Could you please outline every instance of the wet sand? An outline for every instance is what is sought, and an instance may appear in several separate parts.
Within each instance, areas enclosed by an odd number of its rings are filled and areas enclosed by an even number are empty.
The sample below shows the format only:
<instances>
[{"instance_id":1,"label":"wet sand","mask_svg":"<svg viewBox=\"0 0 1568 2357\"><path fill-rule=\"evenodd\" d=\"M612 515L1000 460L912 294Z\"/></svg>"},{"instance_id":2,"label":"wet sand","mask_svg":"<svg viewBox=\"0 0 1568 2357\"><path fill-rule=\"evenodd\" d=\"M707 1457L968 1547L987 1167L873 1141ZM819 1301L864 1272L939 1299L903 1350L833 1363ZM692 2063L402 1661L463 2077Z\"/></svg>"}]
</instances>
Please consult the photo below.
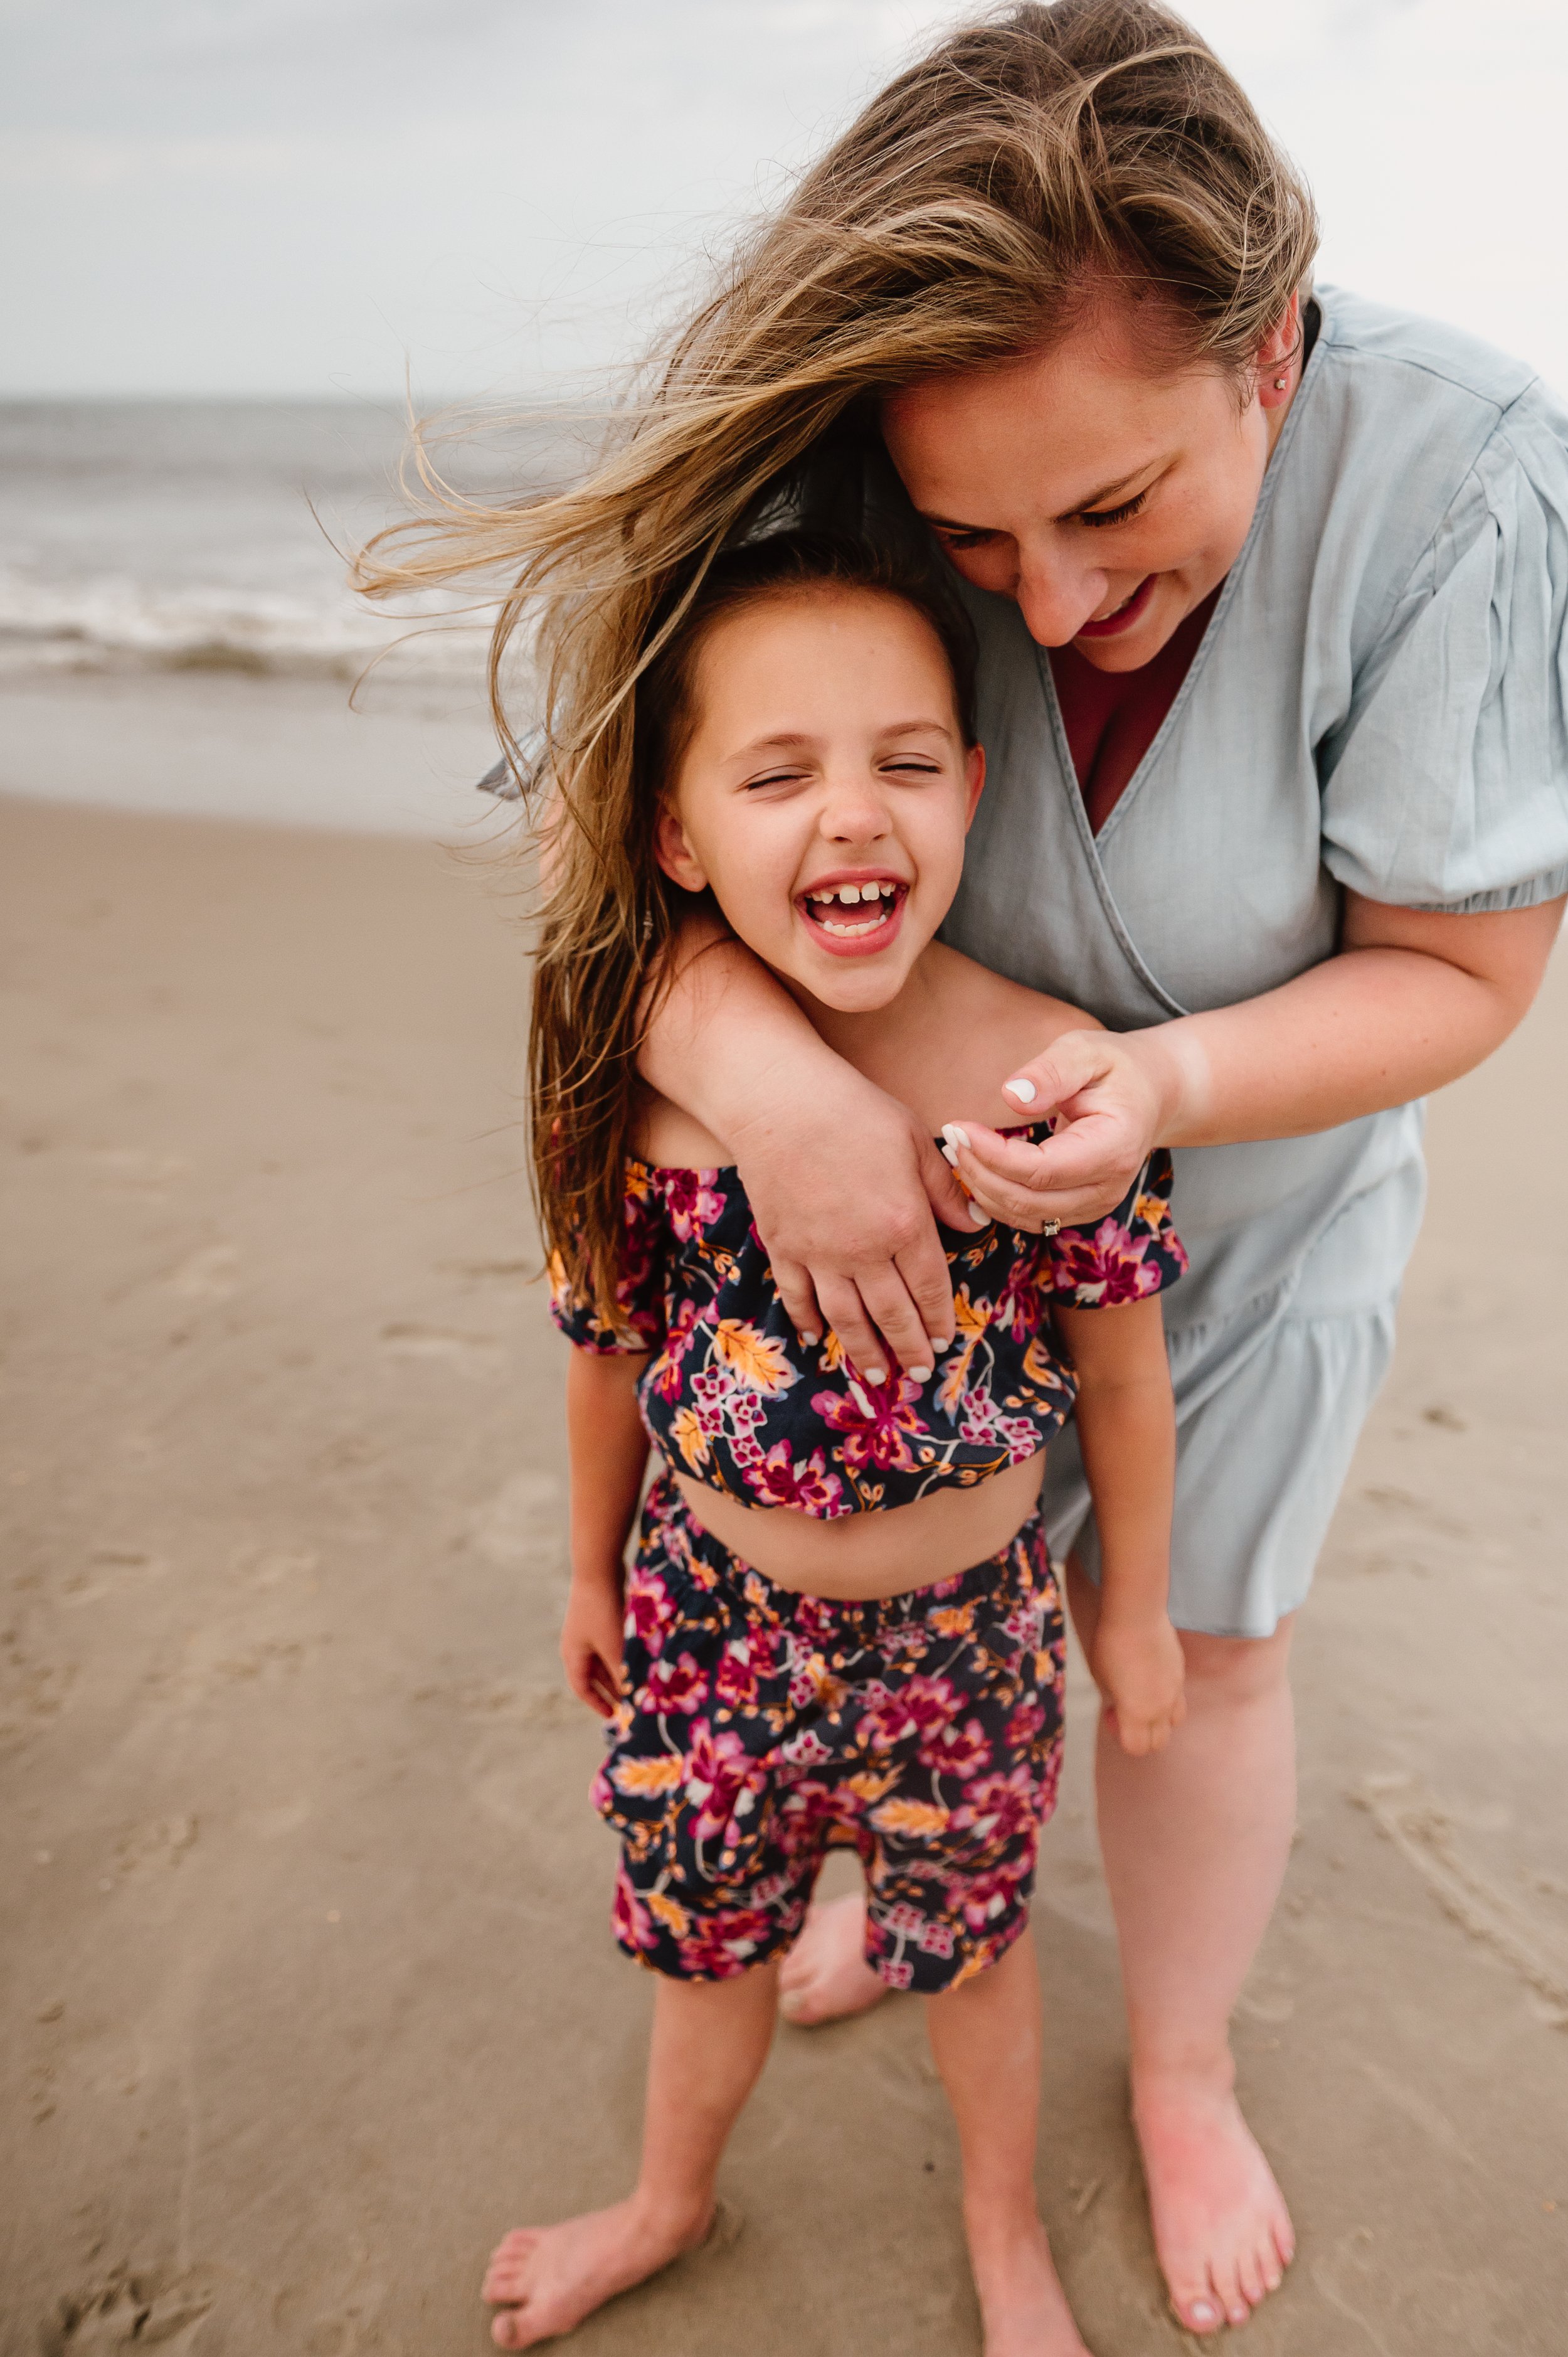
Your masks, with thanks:
<instances>
[{"instance_id":1,"label":"wet sand","mask_svg":"<svg viewBox=\"0 0 1568 2357\"><path fill-rule=\"evenodd\" d=\"M607 1934L612 1845L585 1805L596 1728L560 1691L553 1644L564 1590L561 1357L536 1284L518 1130L523 957L504 870L421 843L10 802L2 803L5 1329L0 1437L5 1622L0 2353L12 2357L153 2345L186 2357L443 2357L488 2345L476 2294L485 2252L505 2227L613 2197L631 2164L649 1990ZM1495 1063L1434 1107L1432 1210L1410 1283L1397 1366L1359 1456L1300 1639L1301 1830L1283 1902L1237 2025L1246 2099L1297 2211L1302 2252L1286 2290L1246 2332L1257 2357L1561 2357L1568 2300L1567 1596L1560 1566L1568 1485L1568 1231L1559 1211L1568 963ZM780 2038L725 2169L725 2228L714 2245L584 2328L584 2357L950 2357L979 2347L957 2216L954 2144L913 2000L856 2024ZM1040 2190L1069 2286L1098 2357L1195 2348L1165 2316L1124 2113L1115 1962L1088 1807L1089 1711L1080 1673L1065 1803L1047 1841L1037 1913L1051 2029ZM246 751L310 766L309 695ZM178 748L168 684L125 691L116 706Z\"/></svg>"}]
</instances>

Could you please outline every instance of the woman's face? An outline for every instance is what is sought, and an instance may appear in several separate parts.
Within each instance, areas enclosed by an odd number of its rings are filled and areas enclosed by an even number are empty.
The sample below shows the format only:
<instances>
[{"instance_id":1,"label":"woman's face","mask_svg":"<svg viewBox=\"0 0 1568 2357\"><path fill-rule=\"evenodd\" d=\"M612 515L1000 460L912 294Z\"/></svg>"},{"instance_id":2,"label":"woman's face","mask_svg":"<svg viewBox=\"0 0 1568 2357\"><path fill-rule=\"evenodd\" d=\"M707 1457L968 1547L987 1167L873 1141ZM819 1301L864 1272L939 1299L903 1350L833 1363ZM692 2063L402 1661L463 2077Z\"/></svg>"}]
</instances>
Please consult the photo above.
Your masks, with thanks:
<instances>
[{"instance_id":1,"label":"woman's face","mask_svg":"<svg viewBox=\"0 0 1568 2357\"><path fill-rule=\"evenodd\" d=\"M1265 467L1296 381L1297 305L1261 352L1257 382L1241 403L1233 378L1197 367L1176 375L1151 372L1130 306L1107 303L1050 351L911 388L888 399L882 413L886 443L915 505L938 533L960 574L980 587L1015 599L1034 640L1047 647L1071 643L1100 670L1120 673L1145 665L1225 576L1241 550L1254 512Z\"/></svg>"}]
</instances>

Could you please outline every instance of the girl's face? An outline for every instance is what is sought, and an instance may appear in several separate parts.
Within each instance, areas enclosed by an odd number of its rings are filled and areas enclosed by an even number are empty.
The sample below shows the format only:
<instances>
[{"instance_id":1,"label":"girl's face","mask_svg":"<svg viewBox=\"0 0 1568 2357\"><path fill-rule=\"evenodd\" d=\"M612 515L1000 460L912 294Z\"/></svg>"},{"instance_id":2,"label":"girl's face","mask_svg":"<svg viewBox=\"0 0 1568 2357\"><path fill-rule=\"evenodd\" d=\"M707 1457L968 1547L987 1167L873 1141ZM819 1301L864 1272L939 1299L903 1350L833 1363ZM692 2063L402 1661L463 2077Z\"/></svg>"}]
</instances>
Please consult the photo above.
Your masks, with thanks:
<instances>
[{"instance_id":1,"label":"girl's face","mask_svg":"<svg viewBox=\"0 0 1568 2357\"><path fill-rule=\"evenodd\" d=\"M954 898L961 870L964 839L983 780L983 754L964 745L946 657L929 623L900 599L878 592L812 584L768 594L713 624L698 652L694 684L698 720L659 824L656 851L666 874L693 892L711 888L734 932L784 979L826 1006L847 1012L881 1008L896 997Z\"/></svg>"},{"instance_id":2,"label":"girl's face","mask_svg":"<svg viewBox=\"0 0 1568 2357\"><path fill-rule=\"evenodd\" d=\"M1145 665L1231 568L1250 529L1268 457L1298 377L1299 305L1295 302L1262 350L1243 405L1232 380L1208 369L1151 374L1131 306L1108 302L1048 352L906 390L884 404L885 441L915 505L938 533L960 574L980 587L1015 599L1036 643L1074 646L1100 670L1119 673Z\"/></svg>"}]
</instances>

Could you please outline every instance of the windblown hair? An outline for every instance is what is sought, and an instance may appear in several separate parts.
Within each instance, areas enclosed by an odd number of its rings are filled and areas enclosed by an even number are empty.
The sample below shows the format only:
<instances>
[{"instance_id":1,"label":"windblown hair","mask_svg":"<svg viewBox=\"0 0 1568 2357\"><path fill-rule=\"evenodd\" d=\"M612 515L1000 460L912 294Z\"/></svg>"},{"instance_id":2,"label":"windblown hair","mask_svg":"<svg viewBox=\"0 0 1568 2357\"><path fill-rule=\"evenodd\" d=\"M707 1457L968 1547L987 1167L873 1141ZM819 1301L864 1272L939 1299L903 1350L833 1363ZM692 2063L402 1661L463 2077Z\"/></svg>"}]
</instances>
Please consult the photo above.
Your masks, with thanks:
<instances>
[{"instance_id":1,"label":"windblown hair","mask_svg":"<svg viewBox=\"0 0 1568 2357\"><path fill-rule=\"evenodd\" d=\"M965 611L932 568L860 538L782 530L728 549L709 565L695 593L672 592L682 612L672 628L657 613L649 634L654 652L636 680L629 712L630 758L597 848L590 857L568 818L540 927L530 1045L534 1182L546 1241L573 1290L613 1327L623 1322L615 1290L624 1269L624 1161L635 1111L638 1052L650 1014L667 985L682 913L692 899L663 876L654 853L658 822L700 719L697 672L703 646L721 619L758 603L832 588L898 597L922 617L941 646L952 681L954 705L966 745L974 742L975 644Z\"/></svg>"},{"instance_id":2,"label":"windblown hair","mask_svg":"<svg viewBox=\"0 0 1568 2357\"><path fill-rule=\"evenodd\" d=\"M450 492L420 447L426 511L371 543L356 576L366 594L381 597L460 581L501 585L489 669L491 706L505 755L550 804L553 850L540 981L552 1006L551 959L604 953L628 971L666 921L644 866L628 858L628 827L637 799L639 681L680 628L715 554L771 484L897 388L1002 362L1061 339L1112 286L1138 300L1150 367L1211 366L1248 387L1260 347L1308 280L1317 236L1311 198L1228 71L1184 20L1149 0L1058 0L1008 7L954 32L889 84L799 183L789 202L740 242L717 287L618 417L600 460L585 480L561 492L488 507ZM507 652L525 621L532 634L543 753L525 760L506 710ZM622 1030L579 1031L575 1050L587 1060L621 1052ZM602 1024L614 993L573 1000L572 1021Z\"/></svg>"}]
</instances>

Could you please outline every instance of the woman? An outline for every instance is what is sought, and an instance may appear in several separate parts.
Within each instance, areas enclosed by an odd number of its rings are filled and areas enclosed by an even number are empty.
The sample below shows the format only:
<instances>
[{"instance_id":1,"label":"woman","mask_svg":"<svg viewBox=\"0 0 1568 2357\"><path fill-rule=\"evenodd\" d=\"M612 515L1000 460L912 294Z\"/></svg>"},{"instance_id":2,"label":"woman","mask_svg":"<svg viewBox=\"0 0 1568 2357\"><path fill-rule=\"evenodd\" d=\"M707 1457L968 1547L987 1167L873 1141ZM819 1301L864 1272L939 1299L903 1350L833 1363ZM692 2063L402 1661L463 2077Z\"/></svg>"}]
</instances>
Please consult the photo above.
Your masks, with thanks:
<instances>
[{"instance_id":1,"label":"woman","mask_svg":"<svg viewBox=\"0 0 1568 2357\"><path fill-rule=\"evenodd\" d=\"M602 472L567 498L452 523L449 550L380 574L384 587L504 563L518 584L507 621L546 590L553 776L569 794L574 748L620 721L637 650L664 590L836 425L879 434L913 507L948 553L979 632L989 778L950 938L992 967L1093 1010L1112 1033L1070 1035L1013 1075L1015 1102L1068 1119L1043 1148L974 1130L958 1168L984 1211L1017 1225L1090 1219L1116 1201L1155 1142L1176 1148L1176 1202L1193 1266L1166 1311L1180 1436L1171 1610L1187 1649L1188 1720L1165 1754L1134 1762L1101 1739L1099 1817L1129 2001L1133 2101L1160 2256L1181 2321L1200 2334L1245 2319L1292 2255L1289 2216L1235 2103L1227 2021L1278 1892L1294 1816L1289 1631L1391 1344L1394 1302L1423 1206L1420 1098L1489 1055L1530 1004L1568 889L1568 723L1561 646L1568 584L1568 424L1527 370L1449 330L1311 285L1312 206L1230 76L1178 20L1137 0L1058 0L955 35L878 96L746 252ZM831 1323L857 1364L929 1365L953 1326L931 1211L962 1216L950 1175L903 1112L834 1057L736 943L711 935L651 1022L643 1063L654 1085L730 1144L796 1324ZM840 1907L807 1931L790 1979L799 2018L862 2002L857 1924ZM1071 1446L1054 1451L1044 1501L1082 1628L1096 1613L1095 1544Z\"/></svg>"}]
</instances>

